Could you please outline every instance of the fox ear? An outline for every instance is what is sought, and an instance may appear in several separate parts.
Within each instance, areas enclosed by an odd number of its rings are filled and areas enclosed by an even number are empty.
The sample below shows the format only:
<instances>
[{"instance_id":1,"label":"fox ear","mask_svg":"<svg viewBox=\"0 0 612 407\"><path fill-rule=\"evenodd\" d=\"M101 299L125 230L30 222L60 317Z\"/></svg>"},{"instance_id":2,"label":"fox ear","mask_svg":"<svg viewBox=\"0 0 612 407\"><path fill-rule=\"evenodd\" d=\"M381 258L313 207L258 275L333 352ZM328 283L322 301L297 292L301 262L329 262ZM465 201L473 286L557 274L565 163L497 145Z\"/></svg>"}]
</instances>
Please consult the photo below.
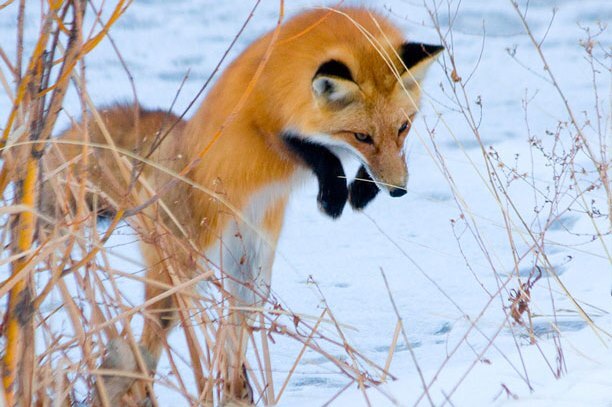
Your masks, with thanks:
<instances>
[{"instance_id":1,"label":"fox ear","mask_svg":"<svg viewBox=\"0 0 612 407\"><path fill-rule=\"evenodd\" d=\"M320 65L315 74L312 81L312 90L316 100L322 105L334 109L341 109L352 103L355 99L359 90L358 86L354 81L349 68L342 62L335 60L330 60Z\"/></svg>"},{"instance_id":2,"label":"fox ear","mask_svg":"<svg viewBox=\"0 0 612 407\"><path fill-rule=\"evenodd\" d=\"M402 79L406 87L409 87L415 83L422 81L429 66L444 49L444 47L437 45L432 45L420 43L407 42L402 45L398 52L407 71L402 74Z\"/></svg>"}]
</instances>

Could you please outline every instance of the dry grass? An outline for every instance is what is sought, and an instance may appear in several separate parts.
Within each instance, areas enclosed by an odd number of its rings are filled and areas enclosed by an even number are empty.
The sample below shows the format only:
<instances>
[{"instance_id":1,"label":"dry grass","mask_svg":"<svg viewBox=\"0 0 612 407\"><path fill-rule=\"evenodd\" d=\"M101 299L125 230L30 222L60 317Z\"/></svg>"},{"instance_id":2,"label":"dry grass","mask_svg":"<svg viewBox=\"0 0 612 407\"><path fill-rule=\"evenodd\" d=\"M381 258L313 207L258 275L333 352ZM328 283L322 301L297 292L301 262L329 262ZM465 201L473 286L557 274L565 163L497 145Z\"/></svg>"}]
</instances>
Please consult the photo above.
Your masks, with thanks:
<instances>
[{"instance_id":1,"label":"dry grass","mask_svg":"<svg viewBox=\"0 0 612 407\"><path fill-rule=\"evenodd\" d=\"M179 307L180 323L176 329L184 339L186 350L164 343L171 373L149 376L144 360L137 361L141 371L132 374L145 382L152 396L161 386L171 390L187 406L220 401L224 383L221 374L227 359L222 342L247 340L251 350L246 367L259 405L276 404L281 398L307 350L312 350L332 362L348 383L331 399L356 384L369 405L366 389L394 377L389 371L400 336L409 344L400 311L393 305L398 319L385 365L381 366L351 346L345 334L346 326L336 319L320 290L323 306L317 315L296 314L272 297L262 308L237 308L225 289L227 279L221 267L211 270L194 260L195 278L171 269L171 287L112 267L113 252L103 245L119 227L130 240L142 239L156 246L160 258L170 258L173 247L190 252L195 260L201 257L190 240L176 236L142 210L157 202L160 195L141 180L143 193L132 192L125 205L103 228L84 200L93 186L82 173L92 148L112 149L126 179L134 179L141 165L157 165L142 154L114 148L111 134L107 134L107 146L84 142L79 158L65 164L71 176L60 178L39 166L43 148L62 142L50 139L67 86L73 86L80 95L84 120L92 120L104 130L104 124L87 92L85 72L80 61L108 34L108 30L131 3L120 1L97 12L112 17L92 27L82 27L82 14L89 5L81 1L43 2L44 15L34 50L30 56L23 55L23 0L11 6L21 8L16 33L18 54L14 60L1 51L0 81L13 108L2 130L0 186L5 196L0 212L2 240L10 251L1 259L3 268L9 266L12 275L0 283L4 390L5 405L67 406L88 403L104 383L96 378L110 372L100 367L105 348L111 339L123 336L136 349L143 320L149 318L147 305L173 295ZM444 59L446 94L478 142L486 172L472 164L498 206L514 260L514 272L508 277L502 272L481 231L483 220L476 215L455 183L434 133L443 130L458 140L442 114L427 134L417 134L439 170L444 174L461 216L454 221L477 243L499 283L480 314L472 317L462 340L457 342L432 378L419 371L423 389L420 398L434 404L429 391L450 360L474 333L487 337L477 324L490 307L502 307L505 317L456 385L445 395L449 399L503 331L509 328L517 338L524 332L537 347L530 301L532 290L562 290L596 335L609 336L589 315L562 282L549 258L548 233L555 221L572 209L580 206L588 217L606 216L612 222L610 211L601 215L590 209L591 194L604 191L609 207L612 202L608 181L609 161L605 147L605 124L599 123L599 140L584 135L585 124L579 121L554 77L552 66L545 72L566 107L567 122L545 142L529 134L534 154L544 155L555 173L548 190L541 190L528 173L516 168L482 141L475 99L464 84L469 77L455 63L455 51L449 31L442 31L438 9L430 8L431 20L448 52ZM297 342L301 347L283 380L274 381L270 343L281 337ZM55 198L65 210L63 218L51 219L37 207L40 180L51 180ZM537 196L542 207L531 217L517 208L510 184L527 183ZM249 312L256 323L249 329L249 338L232 338L231 313L238 311ZM143 303L134 301L135 296L126 294L132 289L142 291L144 284L158 284L167 291ZM544 65L547 59L525 19L521 8L511 1ZM604 237L609 234L594 219L592 238L601 242L604 255L612 262ZM562 348L559 341L557 359L548 363L557 377L564 370ZM601 65L592 54L593 39L589 33L583 45L593 67ZM593 167L585 169L575 164L578 154L588 157ZM462 307L431 278L432 283L464 314ZM525 264L533 264L532 274L526 278L518 274ZM545 272L557 286L543 286L539 277ZM406 260L428 278L427 273L404 251ZM514 367L531 387L524 365ZM173 173L174 183L189 182L182 173ZM193 185L223 203L222 198L198 185ZM36 230L41 219L54 227ZM525 102L525 129L529 131L528 106ZM593 115L604 121L606 116L602 109ZM198 284L207 284L207 293L195 289ZM463 239L456 237L460 250ZM468 268L471 260L464 255Z\"/></svg>"}]
</instances>

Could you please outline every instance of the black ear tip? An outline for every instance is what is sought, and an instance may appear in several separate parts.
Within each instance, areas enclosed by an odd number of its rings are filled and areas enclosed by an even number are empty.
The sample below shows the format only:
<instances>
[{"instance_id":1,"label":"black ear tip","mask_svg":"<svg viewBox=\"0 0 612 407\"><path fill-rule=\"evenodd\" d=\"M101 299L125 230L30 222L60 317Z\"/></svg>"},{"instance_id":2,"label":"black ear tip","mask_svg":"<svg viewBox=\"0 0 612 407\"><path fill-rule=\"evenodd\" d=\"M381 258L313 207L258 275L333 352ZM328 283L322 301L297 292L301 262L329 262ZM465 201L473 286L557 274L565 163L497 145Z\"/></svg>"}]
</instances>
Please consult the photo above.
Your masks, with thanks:
<instances>
[{"instance_id":1,"label":"black ear tip","mask_svg":"<svg viewBox=\"0 0 612 407\"><path fill-rule=\"evenodd\" d=\"M399 54L407 68L411 68L423 60L434 57L443 51L444 47L440 45L435 45L422 43L410 42L406 42L401 46Z\"/></svg>"},{"instance_id":2,"label":"black ear tip","mask_svg":"<svg viewBox=\"0 0 612 407\"><path fill-rule=\"evenodd\" d=\"M444 50L444 46L435 44L429 44L417 42L405 42L402 46L402 51L410 51L432 55L434 55Z\"/></svg>"},{"instance_id":3,"label":"black ear tip","mask_svg":"<svg viewBox=\"0 0 612 407\"><path fill-rule=\"evenodd\" d=\"M425 44L424 47L426 51L427 52L431 55L434 56L441 52L445 50L444 46L440 45L429 45Z\"/></svg>"}]
</instances>

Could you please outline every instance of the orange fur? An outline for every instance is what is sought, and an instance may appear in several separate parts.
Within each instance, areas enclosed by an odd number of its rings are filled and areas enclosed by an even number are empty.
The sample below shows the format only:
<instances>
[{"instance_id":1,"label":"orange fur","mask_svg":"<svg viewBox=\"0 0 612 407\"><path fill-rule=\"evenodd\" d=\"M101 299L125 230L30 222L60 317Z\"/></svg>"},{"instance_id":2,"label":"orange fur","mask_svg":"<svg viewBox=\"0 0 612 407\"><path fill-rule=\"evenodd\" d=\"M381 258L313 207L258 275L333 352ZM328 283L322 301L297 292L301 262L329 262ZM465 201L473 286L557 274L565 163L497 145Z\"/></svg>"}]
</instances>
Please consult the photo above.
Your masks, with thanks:
<instances>
[{"instance_id":1,"label":"orange fur","mask_svg":"<svg viewBox=\"0 0 612 407\"><path fill-rule=\"evenodd\" d=\"M336 11L321 9L302 13L283 24L276 42L272 44L272 32L254 42L226 69L193 117L186 122L160 111L149 111L129 106L116 106L102 111L102 117L114 141L119 147L144 154L149 151L156 136L178 123L150 157L159 164L178 173L201 154L201 159L186 176L195 182L218 193L246 216L247 224L213 198L182 183L176 184L161 197L203 256L209 256L220 250L219 241L239 258L236 247L245 247L258 253L248 253L254 260L244 266L226 259L226 266L245 283L255 279L260 296L247 294L240 284L230 287L230 292L244 303L260 302L267 294L276 243L281 230L288 196L305 171L304 164L285 144L280 135L287 131L314 136L323 134L335 143L342 143L367 162L373 177L382 183L404 186L407 175L402 150L405 134L398 135L398 127L416 112L420 90L408 80L404 90L396 77L404 72L397 50L404 41L401 32L386 19L366 9L343 8ZM340 111L317 101L312 92L313 74L322 63L332 59L341 61L349 67L359 88L351 94L351 104ZM94 149L89 161L89 178L111 207L129 207L137 203L127 195L128 182L124 181L110 151ZM165 336L176 316L175 311L161 312L176 307L171 298L153 306L144 328L142 344L156 362L159 357ZM143 243L144 258L149 267L148 278L171 285L168 267L190 275L193 259L183 248L174 251L175 258L162 260L152 244ZM51 170L78 156L83 149L79 146L58 145L50 150L44 164ZM169 176L145 164L142 175L156 191L171 180ZM273 51L240 111L236 109L270 45ZM107 144L96 122L90 118L88 133L93 142ZM59 137L80 141L83 130L76 124ZM150 211L177 235L178 230L164 213L158 208ZM42 206L52 209L51 183L45 183ZM242 362L243 351L239 350L230 363L235 378ZM353 133L370 134L376 143L368 146L356 140ZM240 398L246 377L229 390L230 396ZM164 291L160 287L147 286L146 295L149 299ZM357 28L356 23L372 35L370 39ZM246 244L238 245L234 239L246 239ZM254 225L258 229L256 233L248 230Z\"/></svg>"}]
</instances>

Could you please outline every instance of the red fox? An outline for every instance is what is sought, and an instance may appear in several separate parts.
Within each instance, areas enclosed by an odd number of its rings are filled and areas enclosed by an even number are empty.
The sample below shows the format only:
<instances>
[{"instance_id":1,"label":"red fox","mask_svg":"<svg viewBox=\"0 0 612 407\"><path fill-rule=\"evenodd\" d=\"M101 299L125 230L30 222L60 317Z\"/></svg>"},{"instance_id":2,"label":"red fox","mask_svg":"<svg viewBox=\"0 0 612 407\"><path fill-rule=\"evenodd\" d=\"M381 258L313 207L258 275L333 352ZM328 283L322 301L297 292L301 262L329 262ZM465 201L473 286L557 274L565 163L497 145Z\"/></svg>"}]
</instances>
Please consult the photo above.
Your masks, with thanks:
<instances>
[{"instance_id":1,"label":"red fox","mask_svg":"<svg viewBox=\"0 0 612 407\"><path fill-rule=\"evenodd\" d=\"M400 30L378 13L362 8L340 8L307 10L285 22L277 33L268 33L254 42L225 70L192 118L185 121L164 112L118 105L101 111L102 118L116 145L127 150L137 149L159 165L179 172L195 161L185 176L196 184L220 193L242 215L239 219L209 195L181 182L168 185L172 178L153 166L144 165L140 175L153 190L160 191L161 200L175 217L171 219L163 210L156 216L177 235L186 235L209 264L222 264L223 271L233 278L229 290L237 302L246 305L261 304L268 296L276 245L283 223L288 196L312 172L318 181L318 204L322 212L335 219L340 216L347 202L356 210L362 209L382 190L394 197L405 195L408 174L403 145L417 111L421 94L420 83L428 67L443 47L405 41ZM130 181L121 178L108 150L92 149L87 172L109 210L124 206ZM143 356L154 370L168 332L177 319L175 300L171 296L150 306L141 341ZM146 279L172 285L167 269L171 266L189 275L196 260L184 250L178 248L171 259L162 258L151 243L142 242L142 252L148 267ZM242 364L245 348L243 339L240 345L228 344L232 355L226 398L252 402L252 396ZM82 152L82 147L58 145L48 152L45 163L48 169L60 172L62 163L75 158ZM107 378L108 400L118 403L131 384L128 378ZM355 158L361 165L354 180L348 184L339 155L344 153ZM133 358L108 357L104 367L135 369ZM95 120L89 120L88 134L93 143L107 143ZM81 140L83 132L81 125L75 125L59 137L68 140ZM146 284L146 299L152 298L164 292L163 285ZM48 201L51 185L43 186L43 203L61 215L57 204ZM119 341L109 347L109 354L126 352Z\"/></svg>"}]
</instances>

